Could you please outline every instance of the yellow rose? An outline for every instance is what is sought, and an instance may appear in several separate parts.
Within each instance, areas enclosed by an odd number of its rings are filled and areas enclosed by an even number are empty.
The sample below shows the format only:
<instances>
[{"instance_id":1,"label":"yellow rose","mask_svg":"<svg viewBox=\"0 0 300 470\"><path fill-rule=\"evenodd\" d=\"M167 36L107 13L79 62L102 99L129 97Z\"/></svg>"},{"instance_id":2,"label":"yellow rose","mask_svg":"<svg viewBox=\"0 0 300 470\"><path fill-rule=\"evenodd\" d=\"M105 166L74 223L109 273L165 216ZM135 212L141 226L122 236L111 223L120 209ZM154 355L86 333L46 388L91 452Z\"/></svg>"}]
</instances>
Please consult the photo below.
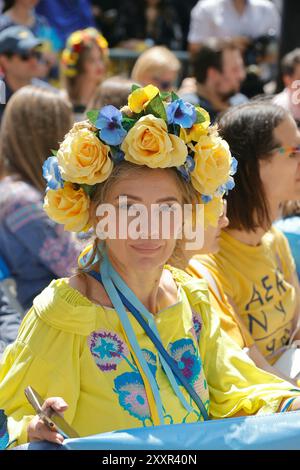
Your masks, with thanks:
<instances>
[{"instance_id":1,"label":"yellow rose","mask_svg":"<svg viewBox=\"0 0 300 470\"><path fill-rule=\"evenodd\" d=\"M222 196L216 196L209 202L205 204L204 205L204 223L205 229L208 225L209 226L217 227L219 219L223 211L223 200Z\"/></svg>"},{"instance_id":2,"label":"yellow rose","mask_svg":"<svg viewBox=\"0 0 300 470\"><path fill-rule=\"evenodd\" d=\"M58 163L62 177L66 181L81 184L86 184L91 185L102 182L108 178L113 168L113 163L109 156L109 147L101 142L99 138L90 130L84 127L80 128L72 129L66 136L59 149L57 155Z\"/></svg>"},{"instance_id":3,"label":"yellow rose","mask_svg":"<svg viewBox=\"0 0 300 470\"><path fill-rule=\"evenodd\" d=\"M196 107L197 110L205 117L205 121L201 123L195 124L190 128L181 128L180 133L180 138L187 144L191 142L191 141L198 142L198 141L202 135L206 135L207 134L207 130L210 124L210 118L208 112L204 109L200 107Z\"/></svg>"},{"instance_id":4,"label":"yellow rose","mask_svg":"<svg viewBox=\"0 0 300 470\"><path fill-rule=\"evenodd\" d=\"M139 119L135 125L129 131L122 144L121 148L125 153L125 160L140 165L145 165L151 168L164 168L178 166L182 165L186 159L188 151L187 147L179 137L168 133L167 126L164 120L149 114Z\"/></svg>"},{"instance_id":5,"label":"yellow rose","mask_svg":"<svg viewBox=\"0 0 300 470\"><path fill-rule=\"evenodd\" d=\"M90 200L82 188L75 190L71 183L65 183L63 188L56 190L48 190L45 197L44 204L44 209L49 217L56 222L64 225L64 229L69 231L78 232L84 230L87 226L89 218L89 208Z\"/></svg>"},{"instance_id":6,"label":"yellow rose","mask_svg":"<svg viewBox=\"0 0 300 470\"><path fill-rule=\"evenodd\" d=\"M194 187L199 193L206 195L213 195L219 186L226 183L230 176L231 160L231 154L227 142L216 135L202 135L196 145L190 147L195 151L194 155L195 167L191 175L191 180Z\"/></svg>"},{"instance_id":7,"label":"yellow rose","mask_svg":"<svg viewBox=\"0 0 300 470\"><path fill-rule=\"evenodd\" d=\"M129 95L128 100L128 105L131 111L135 113L139 113L145 109L150 101L159 93L159 89L156 87L150 84L143 88L139 88L135 90Z\"/></svg>"}]
</instances>

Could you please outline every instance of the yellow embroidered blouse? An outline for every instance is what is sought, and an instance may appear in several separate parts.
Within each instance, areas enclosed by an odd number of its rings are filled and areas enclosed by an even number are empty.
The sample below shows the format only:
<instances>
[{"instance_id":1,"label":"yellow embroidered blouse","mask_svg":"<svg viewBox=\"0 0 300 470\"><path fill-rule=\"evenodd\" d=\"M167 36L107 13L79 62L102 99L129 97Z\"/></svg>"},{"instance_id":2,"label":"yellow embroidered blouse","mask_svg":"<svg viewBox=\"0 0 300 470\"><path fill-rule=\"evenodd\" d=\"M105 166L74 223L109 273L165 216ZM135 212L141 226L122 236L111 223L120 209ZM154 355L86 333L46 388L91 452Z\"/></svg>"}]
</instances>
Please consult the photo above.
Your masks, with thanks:
<instances>
[{"instance_id":1,"label":"yellow embroidered blouse","mask_svg":"<svg viewBox=\"0 0 300 470\"><path fill-rule=\"evenodd\" d=\"M44 397L62 396L69 405L64 418L83 436L109 431L157 424L157 412L147 384L131 351L115 309L95 305L77 291L70 287L66 278L52 282L35 300L33 306L24 319L15 343L8 347L2 359L0 370L0 407L9 416L8 425L10 438L20 444L27 441L27 426L33 415L33 411L24 394L24 388L30 385ZM291 391L291 385L255 367L252 362L225 333L220 331L218 316L210 307L206 282L191 277L181 271L172 269L173 276L179 287L179 298L177 303L155 315L155 320L164 345L177 362L186 377L198 392L213 418L227 417L239 413L276 412L283 398L298 395L298 391ZM134 318L129 314L138 341L151 370L159 386L167 424L198 421L202 419L198 410L188 413L173 392L161 366L154 346ZM188 401L190 397L183 391Z\"/></svg>"}]
</instances>

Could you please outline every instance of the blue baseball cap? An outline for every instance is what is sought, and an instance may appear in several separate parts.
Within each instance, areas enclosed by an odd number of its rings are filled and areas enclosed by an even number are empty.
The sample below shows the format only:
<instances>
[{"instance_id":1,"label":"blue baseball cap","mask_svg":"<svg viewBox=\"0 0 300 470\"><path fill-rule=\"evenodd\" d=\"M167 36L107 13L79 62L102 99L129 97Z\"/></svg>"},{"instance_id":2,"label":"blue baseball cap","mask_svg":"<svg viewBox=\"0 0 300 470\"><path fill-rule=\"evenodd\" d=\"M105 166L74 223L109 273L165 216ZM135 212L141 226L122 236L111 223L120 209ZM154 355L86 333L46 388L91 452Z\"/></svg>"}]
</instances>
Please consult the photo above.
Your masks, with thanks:
<instances>
[{"instance_id":1,"label":"blue baseball cap","mask_svg":"<svg viewBox=\"0 0 300 470\"><path fill-rule=\"evenodd\" d=\"M30 29L22 26L11 26L6 28L0 32L0 54L10 53L11 54L22 54L27 52L41 45L42 41L38 38L34 36Z\"/></svg>"}]
</instances>

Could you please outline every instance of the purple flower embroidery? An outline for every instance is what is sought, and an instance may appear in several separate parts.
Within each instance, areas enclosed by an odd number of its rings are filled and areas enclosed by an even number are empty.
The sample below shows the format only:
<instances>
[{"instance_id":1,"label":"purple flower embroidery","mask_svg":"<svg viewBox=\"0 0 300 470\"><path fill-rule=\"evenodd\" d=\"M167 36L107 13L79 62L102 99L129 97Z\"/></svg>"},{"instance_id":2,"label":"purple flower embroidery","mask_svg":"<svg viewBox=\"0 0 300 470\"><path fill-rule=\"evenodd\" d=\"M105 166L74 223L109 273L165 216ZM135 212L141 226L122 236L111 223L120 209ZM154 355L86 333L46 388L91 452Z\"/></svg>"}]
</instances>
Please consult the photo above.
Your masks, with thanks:
<instances>
[{"instance_id":1,"label":"purple flower embroidery","mask_svg":"<svg viewBox=\"0 0 300 470\"><path fill-rule=\"evenodd\" d=\"M192 316L193 323L194 329L193 327L196 337L197 341L199 341L201 329L202 329L202 319L200 315L201 314L199 314L193 310L192 309L193 318Z\"/></svg>"},{"instance_id":2,"label":"purple flower embroidery","mask_svg":"<svg viewBox=\"0 0 300 470\"><path fill-rule=\"evenodd\" d=\"M113 370L116 370L118 363L129 354L129 352L126 344L116 333L103 330L99 330L91 333L88 339L88 343L92 354L95 359L97 365L101 371L105 372Z\"/></svg>"},{"instance_id":3,"label":"purple flower embroidery","mask_svg":"<svg viewBox=\"0 0 300 470\"><path fill-rule=\"evenodd\" d=\"M169 344L169 350L171 355L177 363L178 366L185 378L192 384L193 384L198 380L201 369L201 361L195 346L191 339L182 339Z\"/></svg>"},{"instance_id":4,"label":"purple flower embroidery","mask_svg":"<svg viewBox=\"0 0 300 470\"><path fill-rule=\"evenodd\" d=\"M115 387L114 391L118 394L119 398L119 402L122 407L132 416L138 419L144 423L146 419L151 419L149 406L143 381L140 374L135 372L126 372L115 379L114 382Z\"/></svg>"}]
</instances>

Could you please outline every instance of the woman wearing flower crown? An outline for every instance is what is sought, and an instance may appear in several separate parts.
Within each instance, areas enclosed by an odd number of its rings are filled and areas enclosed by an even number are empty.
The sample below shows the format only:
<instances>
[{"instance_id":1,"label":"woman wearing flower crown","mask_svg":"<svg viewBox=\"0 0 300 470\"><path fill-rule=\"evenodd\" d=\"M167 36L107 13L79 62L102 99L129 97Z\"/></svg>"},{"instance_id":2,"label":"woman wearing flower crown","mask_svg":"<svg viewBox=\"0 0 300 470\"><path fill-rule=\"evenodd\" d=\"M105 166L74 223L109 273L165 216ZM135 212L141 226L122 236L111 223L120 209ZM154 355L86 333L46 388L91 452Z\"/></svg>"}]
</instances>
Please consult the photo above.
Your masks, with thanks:
<instances>
[{"instance_id":1,"label":"woman wearing flower crown","mask_svg":"<svg viewBox=\"0 0 300 470\"><path fill-rule=\"evenodd\" d=\"M89 113L90 122L77 123L63 141L56 156L49 158L43 171L50 187L45 198L45 210L55 221L64 224L65 230L82 231L93 225L97 233L93 249L88 250L81 259L81 272L72 278L53 281L34 301L33 306L22 323L16 342L6 350L0 374L0 406L9 417L10 439L19 443L35 440L47 440L61 444L63 437L55 431L50 431L34 413L24 396L24 388L29 384L47 399L46 406L65 413L65 418L81 436L126 428L202 421L208 414L214 418L283 410L300 405L300 391L276 377L257 369L251 361L219 327L218 317L210 307L206 284L167 264L179 259L182 240L178 235L183 227L171 220L169 237L161 233L159 224L151 227L151 233L144 219L135 224L137 212L155 207L154 218L156 223L169 212L175 213L187 202L195 208L196 201L206 202L232 188L235 165L227 144L209 125L207 112L184 102L173 93L167 102L162 99L158 89L151 85L144 88L135 88L129 97L128 106L119 111L111 105ZM105 226L101 224L112 207L115 211L116 233L102 238ZM125 236L118 231L125 217ZM183 224L197 221L196 213Z\"/></svg>"},{"instance_id":2,"label":"woman wearing flower crown","mask_svg":"<svg viewBox=\"0 0 300 470\"><path fill-rule=\"evenodd\" d=\"M75 121L79 121L84 118L85 111L90 102L93 98L98 86L103 80L106 74L108 46L106 39L94 28L90 27L83 30L76 31L70 35L67 41L66 46L62 53L61 62L61 68L63 79L67 94L73 106L74 117Z\"/></svg>"}]
</instances>

